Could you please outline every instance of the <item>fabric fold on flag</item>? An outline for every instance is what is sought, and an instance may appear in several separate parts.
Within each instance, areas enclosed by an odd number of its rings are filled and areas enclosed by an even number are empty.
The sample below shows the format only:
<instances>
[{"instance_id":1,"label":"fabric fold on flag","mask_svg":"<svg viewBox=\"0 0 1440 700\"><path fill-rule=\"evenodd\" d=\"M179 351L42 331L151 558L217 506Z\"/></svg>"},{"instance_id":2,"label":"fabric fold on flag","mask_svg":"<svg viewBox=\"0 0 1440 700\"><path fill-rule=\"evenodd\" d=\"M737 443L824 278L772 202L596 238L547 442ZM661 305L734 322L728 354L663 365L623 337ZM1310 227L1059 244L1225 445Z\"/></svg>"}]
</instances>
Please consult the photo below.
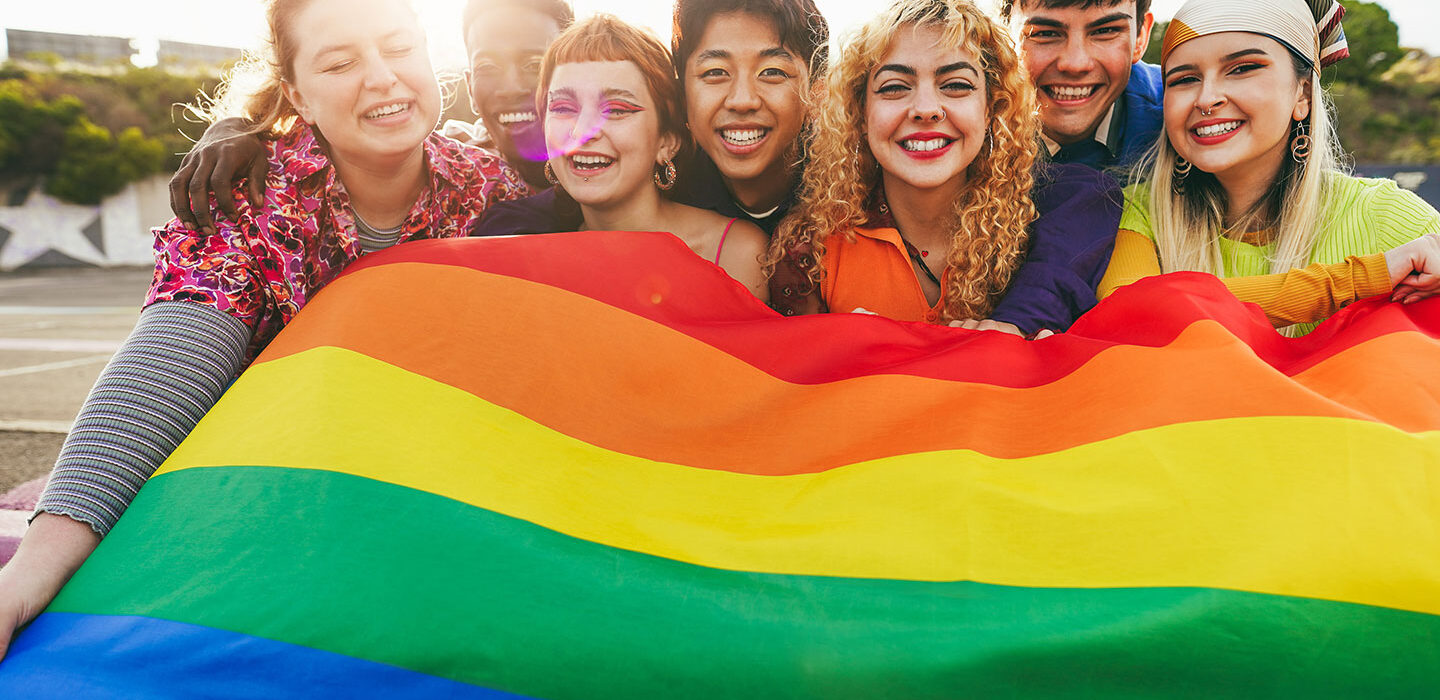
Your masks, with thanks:
<instances>
[{"instance_id":1,"label":"fabric fold on flag","mask_svg":"<svg viewBox=\"0 0 1440 700\"><path fill-rule=\"evenodd\" d=\"M783 319L668 234L586 232L515 238L413 242L363 259L306 306L155 475L109 537L0 664L0 689L41 697L105 694L593 698L600 697L1164 697L1413 696L1431 691L1440 661L1440 330L1440 303L1358 302L1304 338L1285 339L1208 275L1168 274L1119 291L1063 335L1036 341L852 314Z\"/></svg>"}]
</instances>

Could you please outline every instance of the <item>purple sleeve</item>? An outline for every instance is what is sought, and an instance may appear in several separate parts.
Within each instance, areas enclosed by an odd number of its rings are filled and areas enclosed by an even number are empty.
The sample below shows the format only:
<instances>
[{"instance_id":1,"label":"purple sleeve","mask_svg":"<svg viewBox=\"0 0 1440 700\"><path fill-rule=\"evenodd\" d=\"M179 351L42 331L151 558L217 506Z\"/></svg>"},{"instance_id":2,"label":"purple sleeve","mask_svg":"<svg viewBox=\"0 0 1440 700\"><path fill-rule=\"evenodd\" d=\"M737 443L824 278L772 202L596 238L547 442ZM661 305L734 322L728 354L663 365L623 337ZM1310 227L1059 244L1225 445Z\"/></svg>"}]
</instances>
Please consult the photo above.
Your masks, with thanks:
<instances>
[{"instance_id":1,"label":"purple sleeve","mask_svg":"<svg viewBox=\"0 0 1440 700\"><path fill-rule=\"evenodd\" d=\"M1033 195L1039 218L1031 225L1029 251L1005 295L991 314L992 318L1014 324L1027 334L1041 329L1064 330L1097 303L1095 290L1104 274L1113 248L1122 209L1122 195L1118 184L1111 176L1086 166L1071 164L1044 164L1037 169L1036 185Z\"/></svg>"}]
</instances>

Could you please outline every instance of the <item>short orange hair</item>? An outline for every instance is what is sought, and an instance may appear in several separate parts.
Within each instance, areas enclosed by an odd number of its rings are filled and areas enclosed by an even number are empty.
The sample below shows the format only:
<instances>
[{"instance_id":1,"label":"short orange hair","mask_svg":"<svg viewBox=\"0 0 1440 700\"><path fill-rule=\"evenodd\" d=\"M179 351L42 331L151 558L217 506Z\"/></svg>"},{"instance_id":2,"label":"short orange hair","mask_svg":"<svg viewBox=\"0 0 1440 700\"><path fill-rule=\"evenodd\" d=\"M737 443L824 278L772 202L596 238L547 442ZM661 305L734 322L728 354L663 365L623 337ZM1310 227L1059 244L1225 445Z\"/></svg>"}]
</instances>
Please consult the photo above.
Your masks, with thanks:
<instances>
[{"instance_id":1,"label":"short orange hair","mask_svg":"<svg viewBox=\"0 0 1440 700\"><path fill-rule=\"evenodd\" d=\"M669 50L651 33L608 14L598 14L574 23L556 38L544 55L536 98L538 113L545 114L545 99L555 68L562 64L595 61L628 61L639 69L656 105L661 132L675 134L684 142L688 136L678 80L675 74Z\"/></svg>"}]
</instances>

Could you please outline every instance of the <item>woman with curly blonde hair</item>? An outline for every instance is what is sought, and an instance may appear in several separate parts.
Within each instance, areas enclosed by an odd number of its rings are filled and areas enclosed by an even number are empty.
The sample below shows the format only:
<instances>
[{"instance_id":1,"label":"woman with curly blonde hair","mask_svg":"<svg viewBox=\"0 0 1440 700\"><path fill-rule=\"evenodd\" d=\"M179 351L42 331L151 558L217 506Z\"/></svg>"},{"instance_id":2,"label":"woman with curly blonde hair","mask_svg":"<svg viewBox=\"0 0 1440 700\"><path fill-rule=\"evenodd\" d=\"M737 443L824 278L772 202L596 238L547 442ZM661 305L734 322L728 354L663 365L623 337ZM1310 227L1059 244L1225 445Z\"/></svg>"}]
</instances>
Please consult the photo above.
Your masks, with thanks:
<instances>
[{"instance_id":1,"label":"woman with curly blonde hair","mask_svg":"<svg viewBox=\"0 0 1440 700\"><path fill-rule=\"evenodd\" d=\"M818 113L798 206L780 226L766 261L772 276L772 303L786 313L865 310L898 319L1026 332L1064 328L1094 302L1093 289L1105 267L1119 216L1118 186L1106 176L1083 166L1037 165L1040 126L1034 96L1006 30L968 0L900 0L867 24L845 45L827 77L825 102Z\"/></svg>"}]
</instances>

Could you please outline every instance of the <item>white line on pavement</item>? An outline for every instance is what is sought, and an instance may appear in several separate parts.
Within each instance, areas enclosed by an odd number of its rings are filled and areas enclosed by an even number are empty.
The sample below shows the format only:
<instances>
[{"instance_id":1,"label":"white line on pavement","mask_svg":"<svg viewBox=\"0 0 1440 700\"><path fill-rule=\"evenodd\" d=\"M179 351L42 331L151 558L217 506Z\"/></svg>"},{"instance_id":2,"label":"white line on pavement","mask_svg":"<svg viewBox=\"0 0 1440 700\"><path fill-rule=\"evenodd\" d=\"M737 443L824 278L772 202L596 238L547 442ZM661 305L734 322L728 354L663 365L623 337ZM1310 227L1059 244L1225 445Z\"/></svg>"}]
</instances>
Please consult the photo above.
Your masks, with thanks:
<instances>
[{"instance_id":1,"label":"white line on pavement","mask_svg":"<svg viewBox=\"0 0 1440 700\"><path fill-rule=\"evenodd\" d=\"M63 369L108 361L113 356L109 353L65 361L0 370L0 378L30 374L54 370Z\"/></svg>"},{"instance_id":2,"label":"white line on pavement","mask_svg":"<svg viewBox=\"0 0 1440 700\"><path fill-rule=\"evenodd\" d=\"M49 316L78 315L138 315L140 309L138 305L130 306L76 306L72 307L60 306L0 306L0 315L26 315Z\"/></svg>"},{"instance_id":3,"label":"white line on pavement","mask_svg":"<svg viewBox=\"0 0 1440 700\"><path fill-rule=\"evenodd\" d=\"M0 432L56 433L61 434L68 434L73 423L62 421L30 420L0 420Z\"/></svg>"},{"instance_id":4,"label":"white line on pavement","mask_svg":"<svg viewBox=\"0 0 1440 700\"><path fill-rule=\"evenodd\" d=\"M121 341L115 340L69 339L23 338L0 338L0 350L38 351L61 352L108 352L112 353L118 349Z\"/></svg>"}]
</instances>

